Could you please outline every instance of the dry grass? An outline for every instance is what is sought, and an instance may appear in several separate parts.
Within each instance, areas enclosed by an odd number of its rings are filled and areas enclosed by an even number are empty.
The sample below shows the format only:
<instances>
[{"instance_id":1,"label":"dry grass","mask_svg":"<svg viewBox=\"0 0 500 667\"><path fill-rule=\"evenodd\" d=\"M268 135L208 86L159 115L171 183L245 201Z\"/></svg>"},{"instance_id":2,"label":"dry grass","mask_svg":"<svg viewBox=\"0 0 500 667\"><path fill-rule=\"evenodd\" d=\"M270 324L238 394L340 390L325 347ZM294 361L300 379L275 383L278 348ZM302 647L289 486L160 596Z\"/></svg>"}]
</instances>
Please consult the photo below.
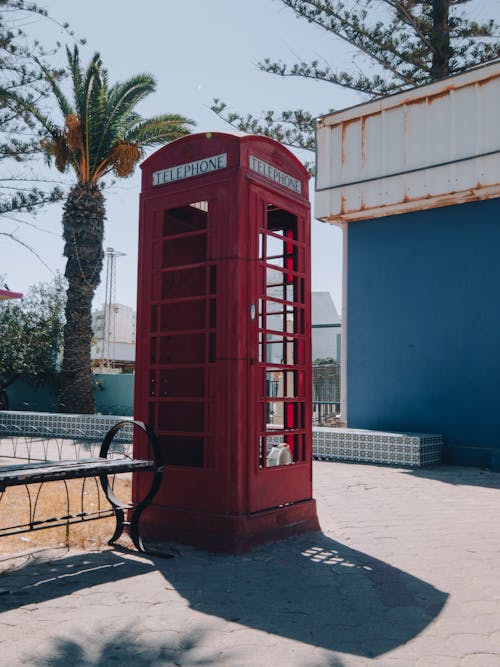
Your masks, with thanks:
<instances>
[{"instance_id":1,"label":"dry grass","mask_svg":"<svg viewBox=\"0 0 500 667\"><path fill-rule=\"evenodd\" d=\"M6 527L27 523L30 516L30 501L32 514L35 519L50 518L83 511L91 511L110 507L101 489L99 480L93 478L71 480L67 482L52 482L41 485L10 487L0 496L0 530ZM80 522L76 524L2 537L0 541L0 554L11 554L31 548L60 546L61 545L93 549L105 545L114 532L115 522L114 516L97 520ZM131 476L126 474L115 477L115 493L122 501L129 501L131 496Z\"/></svg>"}]
</instances>

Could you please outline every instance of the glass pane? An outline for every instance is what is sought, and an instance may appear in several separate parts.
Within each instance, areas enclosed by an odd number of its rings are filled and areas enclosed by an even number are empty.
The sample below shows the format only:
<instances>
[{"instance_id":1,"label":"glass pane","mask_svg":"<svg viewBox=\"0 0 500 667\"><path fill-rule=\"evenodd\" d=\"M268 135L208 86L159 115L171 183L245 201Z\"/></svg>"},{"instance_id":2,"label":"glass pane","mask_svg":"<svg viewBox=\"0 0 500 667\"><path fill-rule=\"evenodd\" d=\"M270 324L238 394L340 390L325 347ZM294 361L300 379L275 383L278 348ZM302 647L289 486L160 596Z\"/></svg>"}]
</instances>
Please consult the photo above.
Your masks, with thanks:
<instances>
[{"instance_id":1,"label":"glass pane","mask_svg":"<svg viewBox=\"0 0 500 667\"><path fill-rule=\"evenodd\" d=\"M266 380L266 395L268 398L272 398L280 396L280 385L281 373L267 373Z\"/></svg>"},{"instance_id":2,"label":"glass pane","mask_svg":"<svg viewBox=\"0 0 500 667\"><path fill-rule=\"evenodd\" d=\"M267 428L275 428L284 429L284 421L285 417L284 412L284 406L283 402L275 401L269 401L265 403L267 407L266 412L266 420Z\"/></svg>"},{"instance_id":3,"label":"glass pane","mask_svg":"<svg viewBox=\"0 0 500 667\"><path fill-rule=\"evenodd\" d=\"M293 365L297 363L304 363L299 361L295 353L295 343L294 339L286 339L284 346L284 363L288 365Z\"/></svg>"},{"instance_id":4,"label":"glass pane","mask_svg":"<svg viewBox=\"0 0 500 667\"><path fill-rule=\"evenodd\" d=\"M293 398L297 397L296 390L296 380L295 382L296 371L283 371L278 371L268 372L266 376L267 378L266 385L267 392L266 394L268 398L278 397Z\"/></svg>"},{"instance_id":5,"label":"glass pane","mask_svg":"<svg viewBox=\"0 0 500 667\"><path fill-rule=\"evenodd\" d=\"M282 310L275 314L268 314L266 318L266 328L269 330L284 332L286 331L286 322L282 314ZM271 302L267 302L276 308L280 309L282 307L278 304Z\"/></svg>"},{"instance_id":6,"label":"glass pane","mask_svg":"<svg viewBox=\"0 0 500 667\"><path fill-rule=\"evenodd\" d=\"M286 363L286 352L284 343L284 339L275 336L274 340L270 340L270 335L268 334L266 338L266 359L267 363L274 364L282 364Z\"/></svg>"},{"instance_id":7,"label":"glass pane","mask_svg":"<svg viewBox=\"0 0 500 667\"><path fill-rule=\"evenodd\" d=\"M279 239L271 235L267 235L266 240L266 262L273 265L282 267L284 266L285 246L283 239Z\"/></svg>"},{"instance_id":8,"label":"glass pane","mask_svg":"<svg viewBox=\"0 0 500 667\"><path fill-rule=\"evenodd\" d=\"M268 268L266 270L266 287L270 288L273 287L278 288L284 285L285 277L284 273L276 269ZM277 298L281 298L279 295ZM280 294L280 292L277 293Z\"/></svg>"}]
</instances>

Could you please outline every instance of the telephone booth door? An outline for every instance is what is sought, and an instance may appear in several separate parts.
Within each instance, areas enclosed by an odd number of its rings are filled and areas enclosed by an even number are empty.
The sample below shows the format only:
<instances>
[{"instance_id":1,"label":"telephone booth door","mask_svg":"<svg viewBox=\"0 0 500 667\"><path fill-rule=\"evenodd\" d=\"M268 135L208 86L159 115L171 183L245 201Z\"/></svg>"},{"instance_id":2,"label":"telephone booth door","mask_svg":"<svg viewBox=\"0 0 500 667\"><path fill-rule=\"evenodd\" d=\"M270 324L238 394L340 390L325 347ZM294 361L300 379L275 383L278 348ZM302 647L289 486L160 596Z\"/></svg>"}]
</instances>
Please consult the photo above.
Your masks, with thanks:
<instances>
[{"instance_id":1,"label":"telephone booth door","mask_svg":"<svg viewBox=\"0 0 500 667\"><path fill-rule=\"evenodd\" d=\"M255 410L250 421L256 446L252 451L253 461L248 463L254 471L251 486L250 508L253 513L283 503L283 485L285 485L288 502L297 502L311 497L312 483L310 473L312 420L311 385L307 371L311 362L310 337L310 304L309 227L306 210L301 206L261 187L254 185L250 189L250 210L256 221L256 273L254 282L257 325L252 344L255 360L252 391L256 397ZM275 461L272 453L281 445L286 445L286 455Z\"/></svg>"},{"instance_id":2,"label":"telephone booth door","mask_svg":"<svg viewBox=\"0 0 500 667\"><path fill-rule=\"evenodd\" d=\"M226 189L215 186L206 186L200 191L194 188L165 199L157 198L145 202L143 217L148 220L148 229L143 230L141 246L142 259L139 285L141 306L138 310L135 414L150 425L158 438L168 479L157 494L156 501L166 507L181 505L185 508L204 508L208 511L221 512L225 509L224 483L220 461L223 452L214 443L222 438L219 412L226 401L220 379L220 366L217 362L218 337L222 339L222 332L217 326L219 303L224 300L223 277L224 266L220 262L219 240L214 232L215 223L220 217Z\"/></svg>"}]
</instances>

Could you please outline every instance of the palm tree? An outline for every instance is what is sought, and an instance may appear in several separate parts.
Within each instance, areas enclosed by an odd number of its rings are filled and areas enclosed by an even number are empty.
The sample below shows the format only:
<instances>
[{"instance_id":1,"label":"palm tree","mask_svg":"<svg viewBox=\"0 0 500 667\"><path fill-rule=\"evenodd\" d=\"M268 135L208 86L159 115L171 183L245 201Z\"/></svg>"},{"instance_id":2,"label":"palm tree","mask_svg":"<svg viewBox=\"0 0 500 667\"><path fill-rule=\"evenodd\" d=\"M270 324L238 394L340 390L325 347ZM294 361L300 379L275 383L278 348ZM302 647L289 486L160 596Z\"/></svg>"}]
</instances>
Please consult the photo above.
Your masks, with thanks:
<instances>
[{"instance_id":1,"label":"palm tree","mask_svg":"<svg viewBox=\"0 0 500 667\"><path fill-rule=\"evenodd\" d=\"M101 186L103 177L112 172L117 177L126 177L132 174L146 147L162 144L190 133L187 126L195 123L179 115L165 114L144 120L135 110L138 103L156 89L155 79L150 74L139 74L126 81L109 86L107 72L104 68L99 54L94 55L85 71L81 68L78 49L75 45L73 52L66 48L73 95L73 105L67 98L50 72L44 71L63 118L63 124L57 124L29 99L19 100L27 111L39 121L46 135L42 145L50 162L53 158L58 171L73 170L77 182L70 190L65 203L62 221L63 227L64 255L67 259L65 274L68 284L65 316L63 365L60 397L61 409L67 412L86 413L95 412L91 380L90 348L92 335L91 320L92 301L99 282L103 263L103 235L105 215L105 205Z\"/></svg>"}]
</instances>

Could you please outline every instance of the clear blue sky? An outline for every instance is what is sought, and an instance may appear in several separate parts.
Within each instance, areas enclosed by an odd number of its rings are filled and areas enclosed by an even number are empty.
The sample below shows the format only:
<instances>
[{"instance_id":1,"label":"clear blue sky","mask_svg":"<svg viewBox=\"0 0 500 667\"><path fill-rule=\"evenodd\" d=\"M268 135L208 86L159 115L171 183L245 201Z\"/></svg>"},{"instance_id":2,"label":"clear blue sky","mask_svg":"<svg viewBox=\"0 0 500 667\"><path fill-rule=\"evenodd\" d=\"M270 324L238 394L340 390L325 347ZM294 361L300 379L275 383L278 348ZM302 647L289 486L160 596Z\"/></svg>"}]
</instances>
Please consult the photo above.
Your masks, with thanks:
<instances>
[{"instance_id":1,"label":"clear blue sky","mask_svg":"<svg viewBox=\"0 0 500 667\"><path fill-rule=\"evenodd\" d=\"M229 129L209 109L214 97L220 97L236 110L257 114L264 109L304 108L318 115L360 102L362 98L327 84L290 78L285 79L260 72L255 64L266 57L288 61L326 59L330 65L340 67L352 61L354 52L341 42L335 42L319 29L297 18L277 0L152 0L38 0L56 20L69 22L78 35L87 39L87 45L80 48L84 64L95 51L99 51L109 72L111 83L145 71L153 74L158 82L157 92L149 97L139 109L144 116L165 112L182 113L198 122L197 131ZM53 205L37 216L35 223L40 230L14 222L2 221L3 229L14 231L37 250L48 267L36 259L26 250L0 236L0 273L5 275L10 288L17 291L25 291L29 285L51 279L53 270L64 270L61 235L61 206ZM136 287L138 205L140 169L134 177L117 183L107 191L107 214L105 245L127 254L117 260L117 301L135 307ZM313 291L330 291L339 311L341 306L342 238L339 228L312 220ZM49 46L57 40L68 42L68 36L55 25L41 18L35 18L25 28ZM498 0L476 0L479 9L498 17ZM104 301L104 287L102 283L96 297L96 305Z\"/></svg>"}]
</instances>

